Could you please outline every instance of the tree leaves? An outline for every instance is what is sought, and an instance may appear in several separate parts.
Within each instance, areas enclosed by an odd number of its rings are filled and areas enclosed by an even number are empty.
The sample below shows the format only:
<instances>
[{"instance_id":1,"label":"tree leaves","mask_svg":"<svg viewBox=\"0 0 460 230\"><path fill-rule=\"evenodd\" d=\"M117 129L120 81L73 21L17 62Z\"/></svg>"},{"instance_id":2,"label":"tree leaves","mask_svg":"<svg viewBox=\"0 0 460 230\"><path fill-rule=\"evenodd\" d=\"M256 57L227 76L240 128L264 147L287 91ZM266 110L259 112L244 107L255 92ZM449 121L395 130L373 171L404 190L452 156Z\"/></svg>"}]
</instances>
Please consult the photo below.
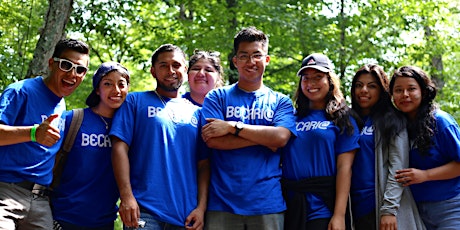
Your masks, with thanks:
<instances>
[{"instance_id":1,"label":"tree leaves","mask_svg":"<svg viewBox=\"0 0 460 230\"><path fill-rule=\"evenodd\" d=\"M85 38L92 48L91 64L90 69L94 71L101 62L112 60L120 62L127 66L134 76L131 90L137 91L151 88L154 84L149 72L151 53L161 44L172 43L181 47L190 56L195 49L220 51L229 84L237 81L237 73L231 69L231 61L233 45L233 37L242 27L255 26L268 34L270 38L269 53L272 59L264 77L264 83L278 91L292 95L299 81L295 74L303 58L314 51L328 55L335 65L336 71L341 77L344 86L344 93L348 94L349 82L354 73L361 65L371 62L381 64L389 75L397 67L403 65L416 65L427 71L442 83L458 78L460 71L458 59L460 49L459 44L459 2L454 0L402 1L389 0L377 1L328 0L324 1L316 0L299 1L287 0L211 0L207 1L185 0L165 0L161 1L141 0L75 0L73 13L66 31L68 35ZM36 44L36 38L13 38L4 36L13 23L23 21L25 13L16 14L12 12L21 11L20 3L16 3L15 8L1 5L0 12L5 12L0 27L0 38L5 47L0 52L0 68L2 76L15 76L20 70L5 67L4 63L16 66L20 60L14 40ZM68 103L76 107L84 106L83 101L90 89L88 80L79 91L86 92L69 98ZM46 1L41 0L33 7L41 10L34 11L35 18L46 9ZM31 28L37 31L40 24L38 18ZM450 95L440 94L438 101ZM29 49L23 56L32 57ZM21 1L30 4L31 0Z\"/></svg>"}]
</instances>

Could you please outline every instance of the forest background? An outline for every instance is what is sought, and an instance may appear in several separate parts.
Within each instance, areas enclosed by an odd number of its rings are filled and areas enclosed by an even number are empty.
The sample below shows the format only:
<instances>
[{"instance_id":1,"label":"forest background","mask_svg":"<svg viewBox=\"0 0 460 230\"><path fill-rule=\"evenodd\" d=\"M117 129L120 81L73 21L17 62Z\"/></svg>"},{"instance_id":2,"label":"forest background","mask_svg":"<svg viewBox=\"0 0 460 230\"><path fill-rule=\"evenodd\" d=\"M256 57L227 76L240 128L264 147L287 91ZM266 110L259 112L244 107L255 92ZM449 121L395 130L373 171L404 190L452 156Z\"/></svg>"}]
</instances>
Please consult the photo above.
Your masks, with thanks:
<instances>
[{"instance_id":1,"label":"forest background","mask_svg":"<svg viewBox=\"0 0 460 230\"><path fill-rule=\"evenodd\" d=\"M0 8L0 94L9 83L47 73L47 62L57 41L64 36L83 40L91 46L90 71L81 86L65 100L69 109L85 106L84 102L92 87L91 80L93 73L103 61L117 61L128 67L131 73L131 91L152 90L156 85L148 70L152 53L160 44L171 43L180 46L190 57L195 49L220 51L226 75L226 84L237 82L237 74L231 64L233 37L242 27L255 26L270 36L269 52L271 60L264 77L264 83L270 87L292 97L298 83L296 73L304 57L313 52L323 53L330 57L335 66L335 72L341 77L344 94L349 95L350 82L356 70L366 63L376 63L383 66L389 77L397 67L404 65L416 65L428 72L440 90L436 100L441 107L460 121L460 91L458 81L460 74L460 0L359 0L304 0L300 1L288 0L118 0L1 0ZM121 225L118 219L117 228Z\"/></svg>"},{"instance_id":2,"label":"forest background","mask_svg":"<svg viewBox=\"0 0 460 230\"><path fill-rule=\"evenodd\" d=\"M91 77L101 62L117 61L128 67L132 76L131 91L152 90L156 85L149 72L151 54L160 44L171 43L180 46L190 57L195 49L220 51L228 85L237 81L237 74L231 64L233 36L243 27L255 26L269 35L271 60L264 77L264 83L273 89L292 96L298 83L296 73L304 57L313 52L323 53L330 57L335 66L335 72L341 77L344 94L349 95L350 82L356 70L366 63L376 63L382 66L390 77L396 67L404 65L416 65L428 72L440 90L436 100L441 107L459 120L460 116L460 91L457 83L460 73L460 1L456 0L382 0L378 1L366 0L305 0L301 1L289 0L162 0L1 0L0 9L0 92L11 82L46 73L48 60L57 41L63 37L81 38L91 46L90 71L79 89L66 99L68 108L85 107L85 99L91 90Z\"/></svg>"}]
</instances>

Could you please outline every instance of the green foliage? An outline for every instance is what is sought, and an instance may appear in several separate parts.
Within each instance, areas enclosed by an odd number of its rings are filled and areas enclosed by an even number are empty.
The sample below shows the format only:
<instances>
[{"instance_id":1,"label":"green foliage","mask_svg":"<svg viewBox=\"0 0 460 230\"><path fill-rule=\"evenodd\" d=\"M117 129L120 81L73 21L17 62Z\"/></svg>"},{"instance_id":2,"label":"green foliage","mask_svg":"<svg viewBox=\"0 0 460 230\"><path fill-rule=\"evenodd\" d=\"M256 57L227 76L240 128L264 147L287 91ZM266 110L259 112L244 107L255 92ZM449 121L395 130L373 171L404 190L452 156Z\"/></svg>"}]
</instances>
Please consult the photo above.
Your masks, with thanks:
<instances>
[{"instance_id":1,"label":"green foliage","mask_svg":"<svg viewBox=\"0 0 460 230\"><path fill-rule=\"evenodd\" d=\"M447 112L456 118L457 122L460 121L460 88L458 83L458 79L449 79L446 83L439 95L437 101L441 108L443 110ZM440 101L439 98L443 98Z\"/></svg>"},{"instance_id":2,"label":"green foliage","mask_svg":"<svg viewBox=\"0 0 460 230\"><path fill-rule=\"evenodd\" d=\"M8 0L3 0L0 4L0 93L8 85L16 81L23 79L27 71L28 65L32 57L35 46L38 40L37 34L43 23L43 18L48 7L46 0L37 0L33 1L25 0L18 1Z\"/></svg>"},{"instance_id":3,"label":"green foliage","mask_svg":"<svg viewBox=\"0 0 460 230\"><path fill-rule=\"evenodd\" d=\"M436 99L441 108L454 116L458 121L460 117L460 92L458 84L460 73L460 14L460 2L456 0L411 0L403 1L389 0L373 1L363 0L359 1L345 0L343 5L337 0L307 0L303 1L283 0L211 0L207 1L189 0L165 0L161 1L143 0L74 0L74 10L66 29L68 36L85 40L92 47L90 70L82 84L74 93L66 99L68 108L85 107L85 101L92 89L92 74L103 61L118 61L127 67L131 74L130 91L153 90L155 82L149 72L151 55L158 46L165 43L171 43L179 46L190 56L195 49L219 51L225 70L227 83L237 82L237 73L231 66L233 35L243 27L255 26L268 34L270 39L269 53L271 58L264 77L264 83L270 87L292 97L299 80L295 75L304 57L313 52L325 53L335 63L335 72L341 77L344 95L349 95L350 81L356 70L366 63L377 63L384 67L389 76L394 69L403 65L416 65L428 72L440 89ZM0 93L9 83L22 79L26 72L38 39L38 35L48 8L48 0L3 0L0 5Z\"/></svg>"},{"instance_id":4,"label":"green foliage","mask_svg":"<svg viewBox=\"0 0 460 230\"><path fill-rule=\"evenodd\" d=\"M264 77L264 84L292 97L299 80L295 75L303 58L314 51L328 55L335 65L335 72L341 77L344 94L349 95L350 81L356 70L365 63L377 63L384 67L390 77L394 69L402 65L416 65L427 71L439 85L440 91L437 101L447 111L458 114L458 88L454 85L460 73L459 62L459 2L454 0L400 1L389 0L377 1L359 1L345 0L343 5L338 1L328 0L324 1L316 0L299 1L285 0L211 0L207 1L187 0L166 0L162 1L140 0L75 0L73 13L66 29L68 36L84 39L92 47L90 72L76 93L67 98L68 108L84 107L86 97L91 91L91 78L100 63L111 60L120 62L131 70L131 92L155 88L155 83L149 72L151 54L160 44L171 43L178 45L190 56L195 49L220 51L225 70L227 83L237 82L237 72L231 68L233 37L242 27L255 26L268 34L270 38L269 52L271 60ZM25 66L31 58L38 37L29 34L36 34L42 23L47 7L47 0L22 0L0 5L0 38L2 46L0 53L0 90L9 83L20 79L25 73ZM32 13L32 21L26 16ZM30 30L26 36L26 27Z\"/></svg>"}]
</instances>

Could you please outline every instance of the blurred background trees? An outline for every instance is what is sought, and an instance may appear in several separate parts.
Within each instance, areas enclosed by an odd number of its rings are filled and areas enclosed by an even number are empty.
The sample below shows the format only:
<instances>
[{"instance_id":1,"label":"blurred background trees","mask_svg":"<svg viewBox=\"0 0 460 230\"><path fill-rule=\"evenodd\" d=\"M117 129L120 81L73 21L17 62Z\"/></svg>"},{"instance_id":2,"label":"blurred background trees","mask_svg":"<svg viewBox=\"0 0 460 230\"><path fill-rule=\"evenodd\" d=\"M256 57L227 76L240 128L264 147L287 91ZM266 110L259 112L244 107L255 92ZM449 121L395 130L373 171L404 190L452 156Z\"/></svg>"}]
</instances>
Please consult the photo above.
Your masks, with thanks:
<instances>
[{"instance_id":1,"label":"blurred background trees","mask_svg":"<svg viewBox=\"0 0 460 230\"><path fill-rule=\"evenodd\" d=\"M148 90L154 88L154 81L149 73L151 53L162 43L172 43L181 47L189 56L196 49L220 51L226 73L227 85L237 81L237 76L231 65L233 37L242 27L255 26L269 35L271 61L264 76L265 84L279 91L292 96L298 81L295 74L305 56L313 52L328 54L335 66L335 71L342 79L344 93L348 94L350 82L355 71L365 63L377 63L382 65L390 76L394 69L402 65L416 65L428 72L441 90L437 100L443 109L460 119L460 92L457 80L460 75L460 2L456 0L397 1L393 0L370 1L334 0L211 0L207 1L189 0L117 0L3 0L0 5L0 92L11 82L41 74L47 69L47 58L56 40L63 36L82 39L92 47L90 70L84 82L76 92L67 99L68 108L85 107L84 102L91 89L91 78L99 63L110 60L117 61L128 67L132 74L131 91Z\"/></svg>"}]
</instances>

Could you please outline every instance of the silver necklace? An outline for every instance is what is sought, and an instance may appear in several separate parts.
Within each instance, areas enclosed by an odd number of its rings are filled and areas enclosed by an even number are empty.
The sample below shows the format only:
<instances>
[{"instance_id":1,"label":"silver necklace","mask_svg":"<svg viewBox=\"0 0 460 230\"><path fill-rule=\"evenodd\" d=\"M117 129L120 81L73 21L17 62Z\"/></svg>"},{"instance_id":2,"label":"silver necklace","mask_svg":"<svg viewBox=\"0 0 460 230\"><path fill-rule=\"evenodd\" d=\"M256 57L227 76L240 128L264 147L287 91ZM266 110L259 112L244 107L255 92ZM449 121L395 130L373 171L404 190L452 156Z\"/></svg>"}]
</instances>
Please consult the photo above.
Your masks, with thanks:
<instances>
[{"instance_id":1,"label":"silver necklace","mask_svg":"<svg viewBox=\"0 0 460 230\"><path fill-rule=\"evenodd\" d=\"M105 127L107 131L108 129L108 122L99 114L98 113L99 116L105 124Z\"/></svg>"},{"instance_id":2,"label":"silver necklace","mask_svg":"<svg viewBox=\"0 0 460 230\"><path fill-rule=\"evenodd\" d=\"M164 107L165 112L167 113L171 120L172 121L175 123L177 123L178 122L175 115L174 111L170 111L170 110L166 108L166 103L163 98L163 96L161 96L156 90L154 91L155 93L162 103Z\"/></svg>"},{"instance_id":3,"label":"silver necklace","mask_svg":"<svg viewBox=\"0 0 460 230\"><path fill-rule=\"evenodd\" d=\"M105 125L106 130L108 130L109 126L107 121L102 117L104 116L102 116L96 111L93 112L98 115L104 123Z\"/></svg>"}]
</instances>

